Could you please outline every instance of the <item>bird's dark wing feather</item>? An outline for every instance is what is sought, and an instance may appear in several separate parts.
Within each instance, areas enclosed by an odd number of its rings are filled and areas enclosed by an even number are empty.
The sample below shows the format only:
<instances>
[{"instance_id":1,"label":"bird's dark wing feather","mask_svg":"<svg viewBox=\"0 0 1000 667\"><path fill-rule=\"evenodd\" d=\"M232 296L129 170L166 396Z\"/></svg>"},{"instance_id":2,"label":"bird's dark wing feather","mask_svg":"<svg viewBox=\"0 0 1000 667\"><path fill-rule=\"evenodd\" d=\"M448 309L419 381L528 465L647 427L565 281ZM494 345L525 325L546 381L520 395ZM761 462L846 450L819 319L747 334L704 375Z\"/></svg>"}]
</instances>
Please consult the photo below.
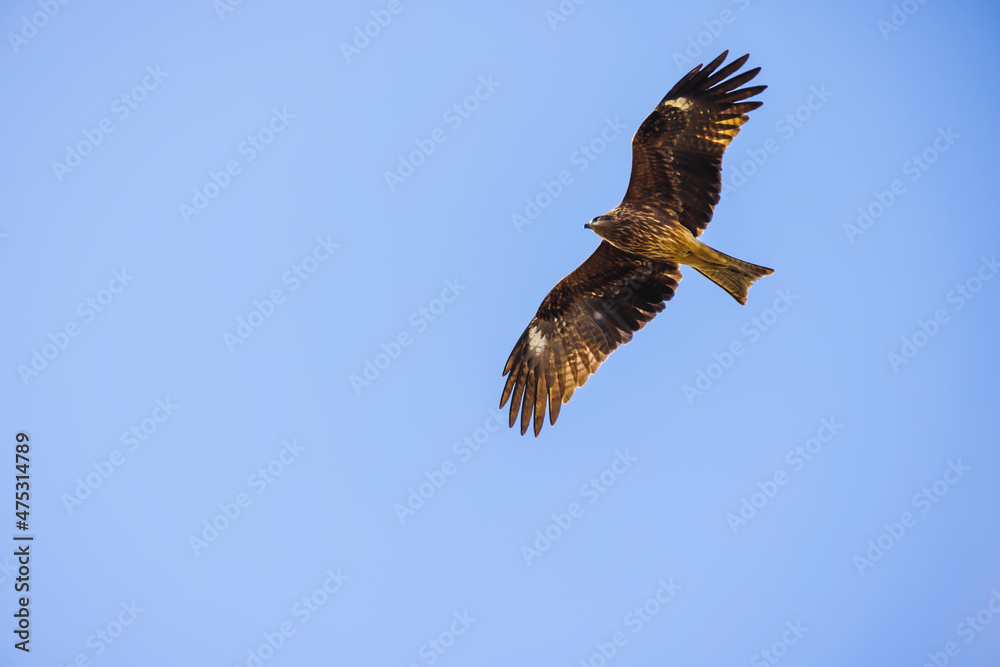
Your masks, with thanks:
<instances>
[{"instance_id":1,"label":"bird's dark wing feather","mask_svg":"<svg viewBox=\"0 0 1000 667\"><path fill-rule=\"evenodd\" d=\"M561 404L568 401L577 387L582 386L614 349L630 340L632 335L664 308L664 302L671 299L681 277L677 264L651 261L621 251L603 240L600 245L584 263L558 283L543 300L535 316L515 345L502 373L507 376L500 403L501 409L510 398L510 426L514 425L521 410L521 434L525 433L533 417L534 436L540 433L548 402L551 425L555 423Z\"/></svg>"},{"instance_id":2,"label":"bird's dark wing feather","mask_svg":"<svg viewBox=\"0 0 1000 667\"><path fill-rule=\"evenodd\" d=\"M699 65L681 79L640 126L632 141L633 162L630 182L621 206L638 210L649 209L675 217L696 236L700 235L711 219L714 207L720 199L722 154L748 118L747 113L761 105L760 101L742 101L765 90L766 86L739 87L753 79L761 68L755 68L727 79L746 62L748 54L717 70L729 52L725 52L703 68Z\"/></svg>"}]
</instances>

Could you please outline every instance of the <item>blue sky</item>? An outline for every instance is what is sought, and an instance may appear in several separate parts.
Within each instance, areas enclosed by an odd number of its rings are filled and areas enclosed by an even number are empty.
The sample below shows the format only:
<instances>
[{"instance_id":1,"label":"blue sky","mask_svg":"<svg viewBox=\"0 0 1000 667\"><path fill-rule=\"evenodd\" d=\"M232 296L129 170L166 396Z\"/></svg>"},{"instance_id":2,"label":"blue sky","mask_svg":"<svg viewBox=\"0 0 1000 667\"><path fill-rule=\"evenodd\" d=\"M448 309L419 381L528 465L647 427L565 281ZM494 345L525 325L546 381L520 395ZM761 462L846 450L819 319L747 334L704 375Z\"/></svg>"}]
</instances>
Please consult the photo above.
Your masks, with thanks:
<instances>
[{"instance_id":1,"label":"blue sky","mask_svg":"<svg viewBox=\"0 0 1000 667\"><path fill-rule=\"evenodd\" d=\"M41 0L3 5L4 215L0 230L5 459L0 491L14 507L16 434L29 436L30 529L18 530L11 510L0 572L0 607L6 620L0 663L62 665L694 665L986 664L1000 652L1000 547L996 518L999 237L993 203L998 9L989 3L852 2L815 6L723 0L707 3L513 2L490 6L453 2L87 4ZM628 182L631 134L683 72L725 50L749 57L767 91L724 159L725 196L702 240L724 252L776 270L755 284L744 307L691 269L662 313L608 360L536 440L509 429L497 408L506 356L549 289L599 244L581 224L618 204ZM15 648L16 536L30 535L30 655Z\"/></svg>"}]
</instances>

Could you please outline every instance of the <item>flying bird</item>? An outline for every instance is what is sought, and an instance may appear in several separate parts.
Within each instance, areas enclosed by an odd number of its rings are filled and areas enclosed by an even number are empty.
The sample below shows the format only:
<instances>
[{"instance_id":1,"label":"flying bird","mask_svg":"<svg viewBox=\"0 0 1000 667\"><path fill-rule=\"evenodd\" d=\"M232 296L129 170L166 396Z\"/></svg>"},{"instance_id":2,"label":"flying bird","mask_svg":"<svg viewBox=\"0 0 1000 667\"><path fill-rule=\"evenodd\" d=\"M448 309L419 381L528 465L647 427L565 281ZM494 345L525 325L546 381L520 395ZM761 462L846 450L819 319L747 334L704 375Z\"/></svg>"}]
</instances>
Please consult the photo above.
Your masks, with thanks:
<instances>
[{"instance_id":1,"label":"flying bird","mask_svg":"<svg viewBox=\"0 0 1000 667\"><path fill-rule=\"evenodd\" d=\"M748 54L719 69L729 51L704 66L700 64L679 80L640 126L632 140L632 167L629 185L621 203L609 213L595 217L583 226L603 238L599 246L586 261L552 288L512 350L504 369L505 382L499 407L510 399L509 426L515 425L519 411L522 436L532 421L535 437L541 432L547 403L551 425L555 424L560 408L618 346L629 341L673 296L681 277L679 263L691 266L724 289L742 305L753 282L773 270L728 256L699 241L720 198L722 154L761 101L746 101L767 88L762 85L739 88L758 75L759 66L732 77L748 59Z\"/></svg>"}]
</instances>

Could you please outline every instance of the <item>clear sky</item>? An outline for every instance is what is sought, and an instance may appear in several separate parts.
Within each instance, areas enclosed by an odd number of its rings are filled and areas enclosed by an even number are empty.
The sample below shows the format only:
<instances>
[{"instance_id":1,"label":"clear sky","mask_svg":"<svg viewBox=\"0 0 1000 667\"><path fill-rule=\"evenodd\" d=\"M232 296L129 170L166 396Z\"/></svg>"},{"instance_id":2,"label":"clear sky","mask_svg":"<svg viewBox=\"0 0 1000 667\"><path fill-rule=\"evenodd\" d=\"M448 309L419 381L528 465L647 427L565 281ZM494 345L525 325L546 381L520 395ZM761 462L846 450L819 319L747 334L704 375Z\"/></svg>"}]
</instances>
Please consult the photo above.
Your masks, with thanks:
<instances>
[{"instance_id":1,"label":"clear sky","mask_svg":"<svg viewBox=\"0 0 1000 667\"><path fill-rule=\"evenodd\" d=\"M1000 243L996 212L998 10L988 2L767 3L750 0L672 3L590 1L475 3L449 1L93 3L40 0L3 3L0 75L5 216L0 223L2 417L0 503L8 512L0 538L0 665L442 665L986 665L1000 653L1000 540L997 529ZM755 284L744 307L691 269L664 311L612 356L536 440L509 429L496 411L506 357L548 290L598 246L582 223L618 205L629 178L631 134L683 72L725 51L749 57L768 90L724 158L725 196L702 240L724 252L776 270ZM31 536L28 657L15 647L19 591L15 536ZM16 436L28 436L28 529L15 527Z\"/></svg>"}]
</instances>

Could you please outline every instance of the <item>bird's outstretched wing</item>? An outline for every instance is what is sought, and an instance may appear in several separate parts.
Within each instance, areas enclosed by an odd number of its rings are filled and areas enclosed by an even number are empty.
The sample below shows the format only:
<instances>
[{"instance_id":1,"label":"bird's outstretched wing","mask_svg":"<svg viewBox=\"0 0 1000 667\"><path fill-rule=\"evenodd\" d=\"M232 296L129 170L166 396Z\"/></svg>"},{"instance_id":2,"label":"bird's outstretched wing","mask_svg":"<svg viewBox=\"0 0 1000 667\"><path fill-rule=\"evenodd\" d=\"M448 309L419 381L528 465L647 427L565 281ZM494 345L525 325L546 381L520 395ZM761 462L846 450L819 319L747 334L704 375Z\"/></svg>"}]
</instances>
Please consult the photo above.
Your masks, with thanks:
<instances>
[{"instance_id":1,"label":"bird's outstretched wing","mask_svg":"<svg viewBox=\"0 0 1000 667\"><path fill-rule=\"evenodd\" d=\"M535 437L541 431L548 402L551 425L555 423L562 403L568 402L577 387L582 386L614 349L630 340L632 335L664 308L664 302L672 298L681 275L677 264L651 261L621 251L603 240L600 245L586 261L559 282L543 300L536 314L513 348L502 374L507 376L500 403L501 409L510 398L510 427L514 425L521 410L521 434L525 433L532 418Z\"/></svg>"},{"instance_id":2,"label":"bird's outstretched wing","mask_svg":"<svg viewBox=\"0 0 1000 667\"><path fill-rule=\"evenodd\" d=\"M728 50L704 67L698 65L676 84L641 125L632 140L633 163L629 186L621 204L622 209L651 210L673 216L695 236L699 236L708 224L720 197L722 154L748 118L747 113L761 105L761 101L742 101L763 91L767 86L739 87L753 79L761 68L755 68L727 79L746 62L748 54L717 70L727 55Z\"/></svg>"}]
</instances>

